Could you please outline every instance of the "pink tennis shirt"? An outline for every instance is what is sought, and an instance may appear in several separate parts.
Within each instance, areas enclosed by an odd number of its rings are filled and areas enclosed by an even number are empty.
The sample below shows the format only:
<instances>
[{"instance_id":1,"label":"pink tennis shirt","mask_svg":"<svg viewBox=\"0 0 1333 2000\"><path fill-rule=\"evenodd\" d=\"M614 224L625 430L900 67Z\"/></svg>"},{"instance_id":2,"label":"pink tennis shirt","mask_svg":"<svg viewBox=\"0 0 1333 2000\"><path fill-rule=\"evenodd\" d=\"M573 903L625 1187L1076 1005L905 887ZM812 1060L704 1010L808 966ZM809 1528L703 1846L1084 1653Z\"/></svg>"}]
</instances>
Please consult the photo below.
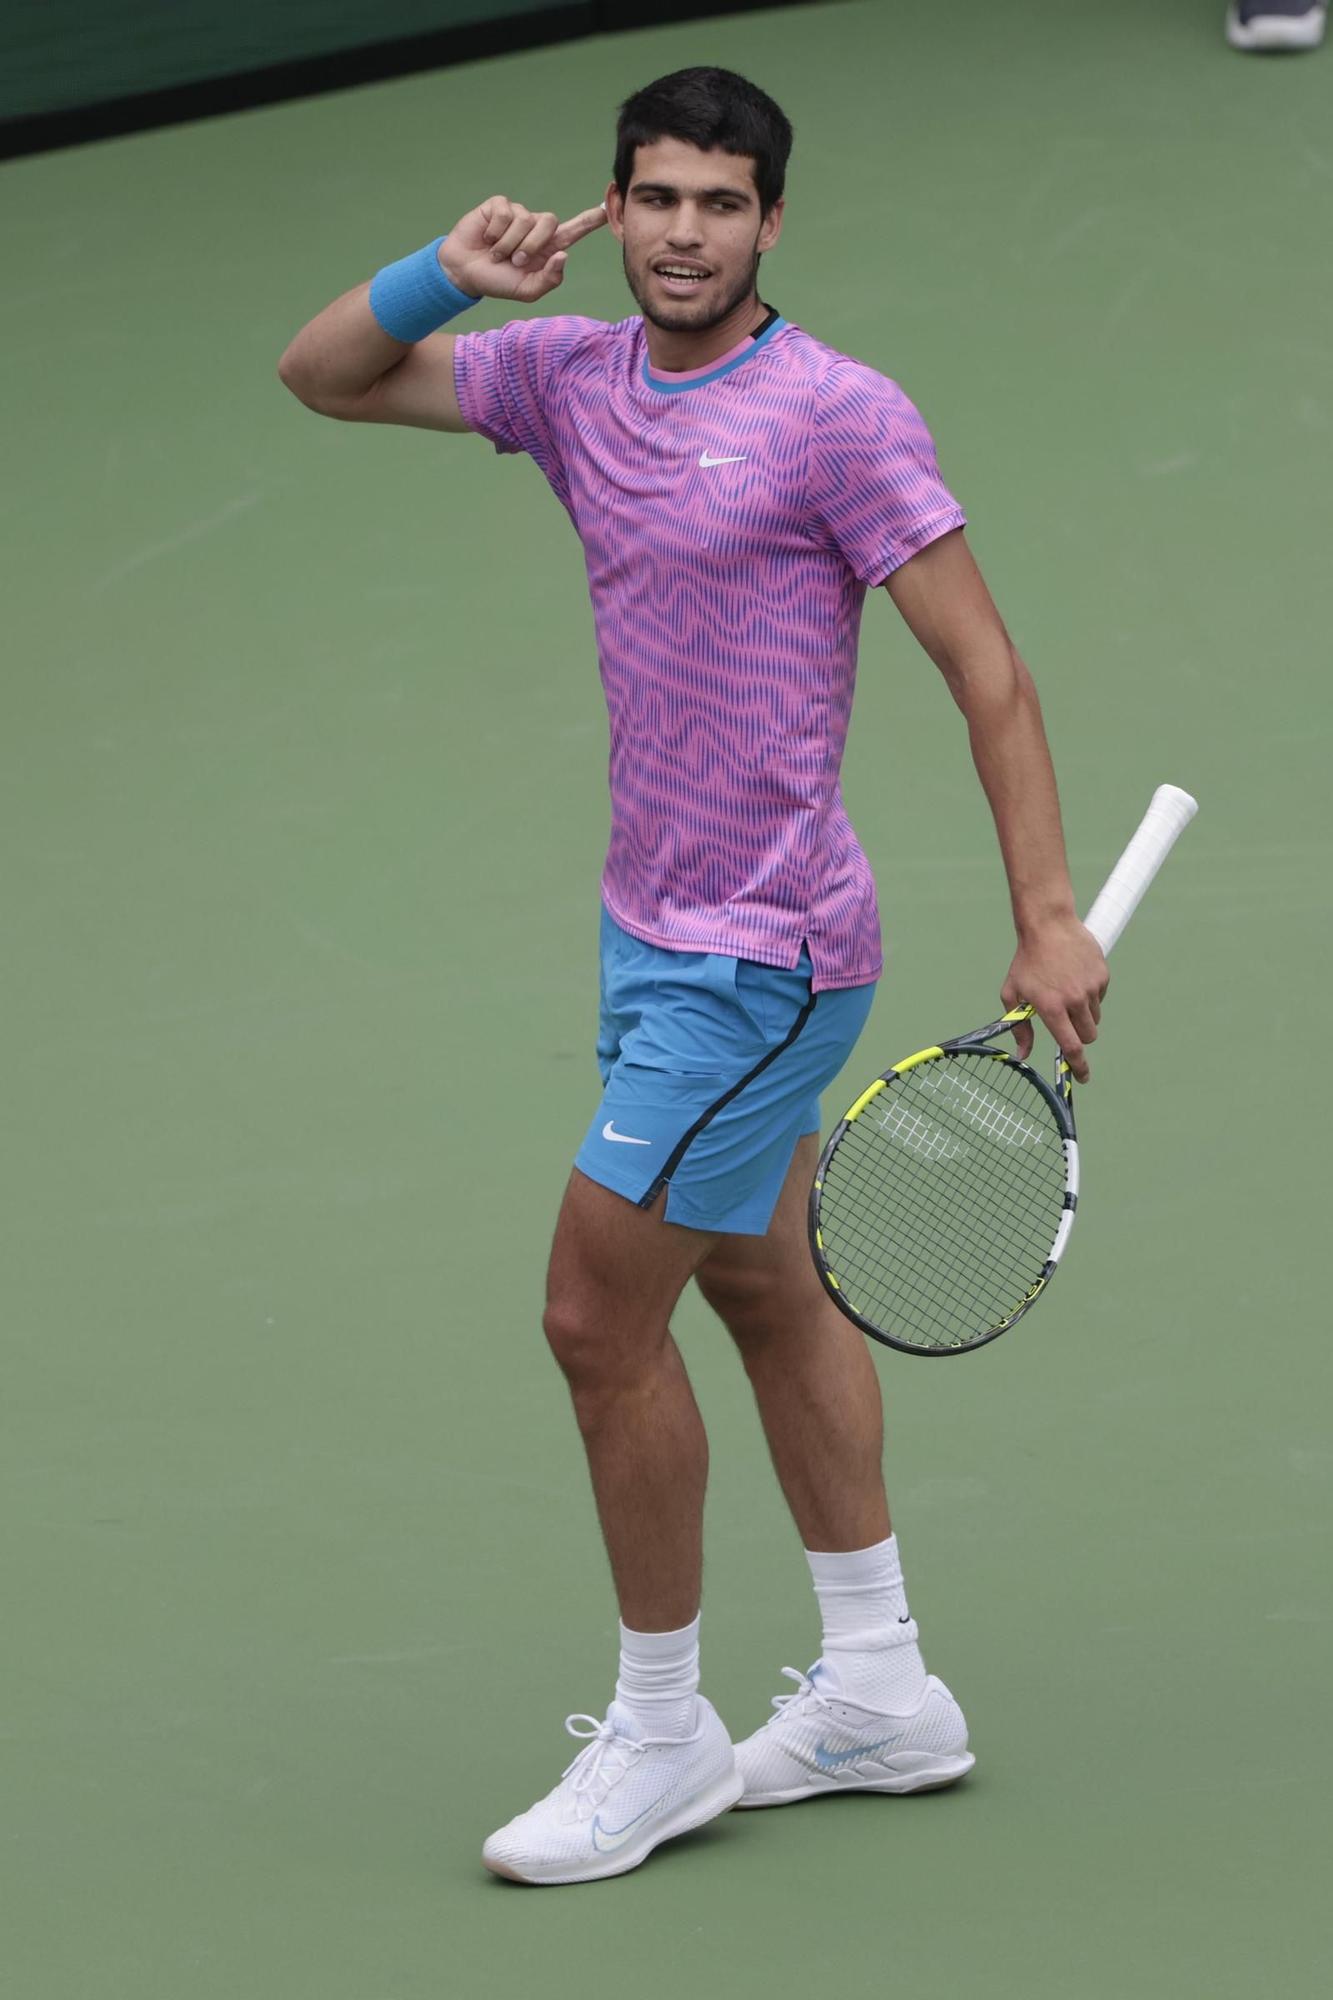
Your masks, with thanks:
<instances>
[{"instance_id":1,"label":"pink tennis shirt","mask_svg":"<svg viewBox=\"0 0 1333 2000\"><path fill-rule=\"evenodd\" d=\"M456 339L457 395L465 421L503 453L530 453L568 513L584 547L610 731L611 836L601 886L606 909L628 933L669 950L721 952L793 970L808 942L815 992L877 979L883 959L874 881L843 804L839 773L852 704L864 592L966 518L941 479L930 435L918 411L896 383L777 316L702 370L654 372L639 315L615 324L570 316L527 319Z\"/></svg>"}]
</instances>

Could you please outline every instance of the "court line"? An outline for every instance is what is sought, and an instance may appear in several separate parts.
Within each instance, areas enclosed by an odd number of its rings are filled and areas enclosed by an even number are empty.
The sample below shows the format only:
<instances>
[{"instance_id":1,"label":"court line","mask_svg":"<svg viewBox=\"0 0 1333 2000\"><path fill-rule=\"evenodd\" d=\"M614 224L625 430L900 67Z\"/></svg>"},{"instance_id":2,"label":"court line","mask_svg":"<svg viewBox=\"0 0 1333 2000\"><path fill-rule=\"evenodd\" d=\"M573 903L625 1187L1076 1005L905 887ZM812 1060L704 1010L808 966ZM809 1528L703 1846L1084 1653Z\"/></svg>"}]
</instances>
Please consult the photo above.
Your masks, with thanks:
<instances>
[{"instance_id":1,"label":"court line","mask_svg":"<svg viewBox=\"0 0 1333 2000\"><path fill-rule=\"evenodd\" d=\"M256 505L265 497L262 489L237 496L214 514L162 542L150 545L114 567L93 582L90 587L94 595L151 562L211 533L230 519Z\"/></svg>"}]
</instances>

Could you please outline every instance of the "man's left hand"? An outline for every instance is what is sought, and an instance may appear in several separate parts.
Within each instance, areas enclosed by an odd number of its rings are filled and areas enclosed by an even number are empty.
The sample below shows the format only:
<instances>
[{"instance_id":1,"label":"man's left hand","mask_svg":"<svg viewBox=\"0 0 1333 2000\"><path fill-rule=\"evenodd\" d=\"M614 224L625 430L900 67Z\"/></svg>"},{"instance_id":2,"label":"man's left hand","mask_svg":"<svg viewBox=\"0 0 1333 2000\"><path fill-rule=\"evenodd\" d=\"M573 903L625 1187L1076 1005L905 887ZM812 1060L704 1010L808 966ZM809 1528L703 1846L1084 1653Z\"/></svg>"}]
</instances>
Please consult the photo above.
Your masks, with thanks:
<instances>
[{"instance_id":1,"label":"man's left hand","mask_svg":"<svg viewBox=\"0 0 1333 2000\"><path fill-rule=\"evenodd\" d=\"M1047 921L1023 937L1000 993L1006 1009L1030 1003L1057 1043L1077 1082L1086 1083L1091 1079L1085 1048L1097 1038L1102 1003L1110 983L1105 958L1094 937L1076 917ZM1030 1020L1013 1028L1017 1054L1026 1061L1033 1049L1034 1031Z\"/></svg>"}]
</instances>

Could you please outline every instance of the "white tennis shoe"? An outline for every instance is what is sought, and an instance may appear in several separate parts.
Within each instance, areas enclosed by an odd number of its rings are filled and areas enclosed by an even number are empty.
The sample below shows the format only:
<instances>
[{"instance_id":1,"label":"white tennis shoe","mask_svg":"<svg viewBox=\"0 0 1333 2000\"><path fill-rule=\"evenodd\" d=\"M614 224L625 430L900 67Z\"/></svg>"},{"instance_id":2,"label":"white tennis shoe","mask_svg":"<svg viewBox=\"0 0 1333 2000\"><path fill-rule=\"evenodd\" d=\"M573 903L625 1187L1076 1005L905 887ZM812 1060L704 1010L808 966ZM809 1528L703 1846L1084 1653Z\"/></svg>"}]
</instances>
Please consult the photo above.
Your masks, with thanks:
<instances>
[{"instance_id":1,"label":"white tennis shoe","mask_svg":"<svg viewBox=\"0 0 1333 2000\"><path fill-rule=\"evenodd\" d=\"M944 1683L929 1675L920 1705L911 1713L895 1714L866 1709L817 1684L818 1664L807 1675L787 1667L781 1671L798 1684L796 1693L773 1698L775 1716L734 1749L745 1787L738 1804L747 1808L791 1803L828 1792L853 1790L904 1793L948 1785L972 1770L976 1758L967 1751L968 1730L961 1710Z\"/></svg>"},{"instance_id":2,"label":"white tennis shoe","mask_svg":"<svg viewBox=\"0 0 1333 2000\"><path fill-rule=\"evenodd\" d=\"M640 1739L630 1716L613 1701L605 1720L574 1714L565 1721L569 1734L587 1740L554 1790L489 1837L483 1848L482 1861L495 1874L530 1884L566 1884L609 1877L636 1868L658 1844L698 1827L732 1807L740 1797L742 1784L729 1734L709 1702L697 1696L696 1730L688 1739Z\"/></svg>"},{"instance_id":3,"label":"white tennis shoe","mask_svg":"<svg viewBox=\"0 0 1333 2000\"><path fill-rule=\"evenodd\" d=\"M1324 36L1328 0L1234 0L1228 9L1226 24L1227 38L1232 47L1245 51L1308 50L1318 47Z\"/></svg>"}]
</instances>

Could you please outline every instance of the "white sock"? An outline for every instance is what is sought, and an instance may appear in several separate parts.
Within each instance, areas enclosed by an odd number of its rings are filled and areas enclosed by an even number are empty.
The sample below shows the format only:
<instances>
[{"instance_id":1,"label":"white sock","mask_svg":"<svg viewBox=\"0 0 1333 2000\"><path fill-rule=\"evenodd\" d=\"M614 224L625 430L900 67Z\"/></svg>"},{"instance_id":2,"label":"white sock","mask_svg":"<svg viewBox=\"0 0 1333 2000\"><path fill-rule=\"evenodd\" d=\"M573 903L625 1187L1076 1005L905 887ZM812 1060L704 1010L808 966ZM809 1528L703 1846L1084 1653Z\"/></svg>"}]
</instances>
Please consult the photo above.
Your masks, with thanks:
<instances>
[{"instance_id":1,"label":"white sock","mask_svg":"<svg viewBox=\"0 0 1333 2000\"><path fill-rule=\"evenodd\" d=\"M868 1549L838 1553L806 1551L823 1621L823 1647L819 1670L820 1686L834 1689L851 1701L886 1712L904 1712L916 1708L924 1694L926 1674L918 1644L918 1628L908 1609L896 1537L892 1535Z\"/></svg>"},{"instance_id":2,"label":"white sock","mask_svg":"<svg viewBox=\"0 0 1333 2000\"><path fill-rule=\"evenodd\" d=\"M620 1663L615 1695L617 1706L629 1712L644 1737L684 1738L694 1733L699 1679L699 1615L687 1626L670 1632L640 1633L620 1624Z\"/></svg>"}]
</instances>

